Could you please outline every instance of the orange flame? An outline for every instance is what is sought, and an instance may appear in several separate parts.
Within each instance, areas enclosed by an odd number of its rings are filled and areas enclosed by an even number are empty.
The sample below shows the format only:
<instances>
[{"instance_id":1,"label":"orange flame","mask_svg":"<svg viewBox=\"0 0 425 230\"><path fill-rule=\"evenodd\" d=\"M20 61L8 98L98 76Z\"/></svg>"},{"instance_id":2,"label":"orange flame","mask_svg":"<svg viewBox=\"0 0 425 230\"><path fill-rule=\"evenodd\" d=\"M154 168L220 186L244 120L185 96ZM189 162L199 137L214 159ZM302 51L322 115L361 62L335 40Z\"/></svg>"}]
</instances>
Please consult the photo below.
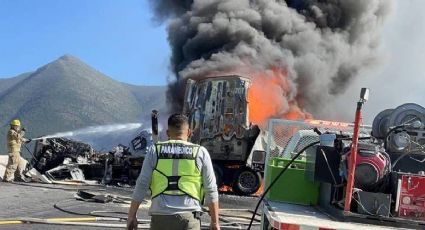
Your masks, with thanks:
<instances>
[{"instance_id":1,"label":"orange flame","mask_svg":"<svg viewBox=\"0 0 425 230\"><path fill-rule=\"evenodd\" d=\"M281 118L293 120L307 119L312 117L311 115L305 112L300 108L299 103L296 97L291 98L293 88L288 79L288 72L279 68L272 68L272 70L264 73L260 73L251 75L252 83L248 93L249 110L250 120L251 122L260 126L261 127L265 127L269 118Z\"/></svg>"},{"instance_id":2,"label":"orange flame","mask_svg":"<svg viewBox=\"0 0 425 230\"><path fill-rule=\"evenodd\" d=\"M192 76L191 78L201 79L225 75L238 75L250 78L251 80L251 85L248 92L249 114L249 118L250 122L259 126L262 128L266 127L268 119L272 118L298 120L312 119L312 115L306 112L302 108L302 96L294 92L295 87L288 78L288 73L285 69L277 67L273 67L269 70L262 71L241 67L232 69L215 71L199 76Z\"/></svg>"}]
</instances>

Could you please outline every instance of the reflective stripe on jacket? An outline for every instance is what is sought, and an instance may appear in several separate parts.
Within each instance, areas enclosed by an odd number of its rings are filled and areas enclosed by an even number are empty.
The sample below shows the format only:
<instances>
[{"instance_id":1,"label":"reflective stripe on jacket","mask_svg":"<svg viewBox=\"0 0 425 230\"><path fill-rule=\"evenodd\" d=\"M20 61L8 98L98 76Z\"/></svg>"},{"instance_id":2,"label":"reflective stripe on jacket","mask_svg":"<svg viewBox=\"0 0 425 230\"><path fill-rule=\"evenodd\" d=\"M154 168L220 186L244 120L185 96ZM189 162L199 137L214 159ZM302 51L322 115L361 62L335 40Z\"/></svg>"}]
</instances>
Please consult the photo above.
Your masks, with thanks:
<instances>
[{"instance_id":1,"label":"reflective stripe on jacket","mask_svg":"<svg viewBox=\"0 0 425 230\"><path fill-rule=\"evenodd\" d=\"M157 162L152 174L150 189L153 198L161 194L181 196L182 195L187 195L201 202L202 204L204 196L203 191L201 170L197 166L195 160L200 146L176 140L170 140L172 141L160 142L156 145Z\"/></svg>"}]
</instances>

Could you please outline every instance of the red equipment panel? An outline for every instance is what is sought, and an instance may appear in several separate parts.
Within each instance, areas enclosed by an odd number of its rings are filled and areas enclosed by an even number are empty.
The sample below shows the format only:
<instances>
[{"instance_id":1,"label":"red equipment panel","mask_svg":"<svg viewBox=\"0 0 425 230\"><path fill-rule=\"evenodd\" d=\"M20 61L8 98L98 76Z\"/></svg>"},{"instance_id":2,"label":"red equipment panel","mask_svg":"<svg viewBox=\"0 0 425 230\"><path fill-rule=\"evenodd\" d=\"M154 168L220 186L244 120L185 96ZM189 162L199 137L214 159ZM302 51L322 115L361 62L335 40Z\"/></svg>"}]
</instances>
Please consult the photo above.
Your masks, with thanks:
<instances>
[{"instance_id":1,"label":"red equipment panel","mask_svg":"<svg viewBox=\"0 0 425 230\"><path fill-rule=\"evenodd\" d=\"M415 175L402 175L401 180L401 186L399 196L399 217L407 219L412 219L425 221L425 176Z\"/></svg>"}]
</instances>

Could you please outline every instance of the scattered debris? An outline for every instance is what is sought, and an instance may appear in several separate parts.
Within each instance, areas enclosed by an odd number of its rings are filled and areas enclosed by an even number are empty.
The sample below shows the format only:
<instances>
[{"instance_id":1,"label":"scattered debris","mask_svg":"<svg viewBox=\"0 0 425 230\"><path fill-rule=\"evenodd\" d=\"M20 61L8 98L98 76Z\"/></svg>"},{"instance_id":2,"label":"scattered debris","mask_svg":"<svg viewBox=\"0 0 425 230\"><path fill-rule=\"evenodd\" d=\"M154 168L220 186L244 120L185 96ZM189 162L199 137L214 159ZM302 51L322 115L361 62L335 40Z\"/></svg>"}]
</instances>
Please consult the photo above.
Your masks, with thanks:
<instances>
[{"instance_id":1,"label":"scattered debris","mask_svg":"<svg viewBox=\"0 0 425 230\"><path fill-rule=\"evenodd\" d=\"M139 135L134 138L128 146L120 144L115 147L109 152L100 152L93 149L91 145L81 142L65 138L41 138L36 141L33 157L29 162L24 173L35 181L46 183L71 184L109 184L127 187L134 184L140 172L144 157L149 147L153 144L152 133L148 130L142 130Z\"/></svg>"},{"instance_id":2,"label":"scattered debris","mask_svg":"<svg viewBox=\"0 0 425 230\"><path fill-rule=\"evenodd\" d=\"M107 203L111 202L118 203L130 204L131 202L131 197L118 196L110 194L98 193L90 191L81 190L77 190L79 191L75 194L76 199L79 200L91 202L102 203Z\"/></svg>"}]
</instances>

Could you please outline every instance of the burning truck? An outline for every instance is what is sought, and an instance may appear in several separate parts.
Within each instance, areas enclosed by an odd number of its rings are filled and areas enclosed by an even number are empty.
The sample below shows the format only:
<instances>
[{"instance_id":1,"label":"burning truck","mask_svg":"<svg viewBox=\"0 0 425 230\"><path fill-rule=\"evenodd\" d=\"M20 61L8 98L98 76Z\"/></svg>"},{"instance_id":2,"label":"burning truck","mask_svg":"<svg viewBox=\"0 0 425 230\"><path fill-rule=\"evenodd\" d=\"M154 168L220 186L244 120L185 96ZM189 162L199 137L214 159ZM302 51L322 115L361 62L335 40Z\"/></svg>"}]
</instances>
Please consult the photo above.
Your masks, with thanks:
<instances>
[{"instance_id":1,"label":"burning truck","mask_svg":"<svg viewBox=\"0 0 425 230\"><path fill-rule=\"evenodd\" d=\"M223 76L207 78L195 81L191 80L187 81L183 113L188 115L190 127L193 131L190 141L206 147L210 153L212 159L218 186L231 186L233 191L238 194L247 195L255 193L261 186L265 160L265 132L260 129L258 125L251 122L249 110L249 90L251 86L251 80L238 75L227 75ZM97 152L88 144L64 138L42 138L36 142L34 155L29 165L50 181L79 180L93 180L100 181L105 184L118 183L133 184L140 170L144 156L148 147L153 144L158 136L158 114L153 110L152 119L152 130L144 130L127 145L120 145L109 152Z\"/></svg>"},{"instance_id":2,"label":"burning truck","mask_svg":"<svg viewBox=\"0 0 425 230\"><path fill-rule=\"evenodd\" d=\"M212 159L218 186L221 187L222 185L231 186L233 191L242 195L249 195L254 193L260 188L264 166L265 158L264 143L265 145L265 132L261 130L257 124L253 124L250 120L248 92L251 85L251 80L242 76L234 75L225 75L195 80L188 79L186 87L183 109L183 113L188 115L190 127L193 133L190 139L191 142L199 144L205 147L209 152Z\"/></svg>"}]
</instances>

